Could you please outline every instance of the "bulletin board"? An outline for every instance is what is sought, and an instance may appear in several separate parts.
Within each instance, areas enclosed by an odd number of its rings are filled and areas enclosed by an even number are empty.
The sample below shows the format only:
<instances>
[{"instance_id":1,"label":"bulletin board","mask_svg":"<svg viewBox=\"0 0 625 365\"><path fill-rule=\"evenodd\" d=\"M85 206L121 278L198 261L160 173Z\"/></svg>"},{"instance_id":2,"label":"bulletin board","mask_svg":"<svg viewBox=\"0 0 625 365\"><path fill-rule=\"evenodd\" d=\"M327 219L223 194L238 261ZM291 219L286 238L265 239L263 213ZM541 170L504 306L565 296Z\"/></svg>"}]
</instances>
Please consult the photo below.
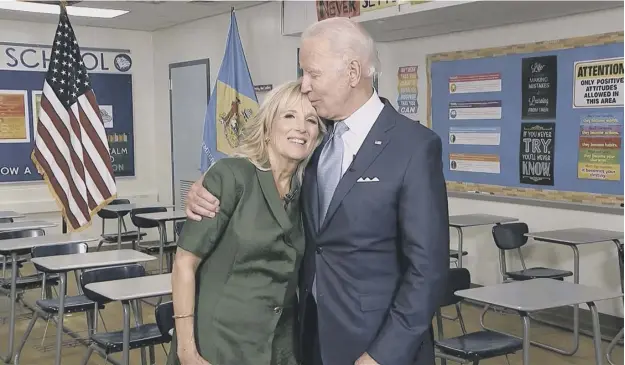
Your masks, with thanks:
<instances>
[{"instance_id":1,"label":"bulletin board","mask_svg":"<svg viewBox=\"0 0 625 365\"><path fill-rule=\"evenodd\" d=\"M34 147L39 107L44 83L50 60L51 48L45 45L0 42L0 183L11 183L37 181L43 181L43 177L38 172L31 159L31 154ZM134 146L132 58L129 50L99 49L86 47L81 49L83 63L88 71L104 125L110 151L113 171L116 177L135 177L135 155Z\"/></svg>"},{"instance_id":2,"label":"bulletin board","mask_svg":"<svg viewBox=\"0 0 625 365\"><path fill-rule=\"evenodd\" d=\"M450 192L471 193L465 195L478 199L490 197L508 197L527 202L561 202L622 209L623 199L623 76L623 31L592 36L477 50L432 54L427 56L428 106L428 124L443 140L444 172Z\"/></svg>"}]
</instances>

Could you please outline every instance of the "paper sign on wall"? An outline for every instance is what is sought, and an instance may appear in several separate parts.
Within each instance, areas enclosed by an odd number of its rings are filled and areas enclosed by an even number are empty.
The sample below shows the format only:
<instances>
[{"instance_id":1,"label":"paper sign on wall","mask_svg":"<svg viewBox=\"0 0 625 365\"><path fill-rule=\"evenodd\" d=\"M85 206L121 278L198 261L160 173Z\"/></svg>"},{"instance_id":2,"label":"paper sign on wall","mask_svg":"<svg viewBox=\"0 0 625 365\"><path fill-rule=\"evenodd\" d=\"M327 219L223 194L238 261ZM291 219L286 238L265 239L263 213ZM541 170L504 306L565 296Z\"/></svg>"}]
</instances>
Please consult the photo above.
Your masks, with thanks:
<instances>
[{"instance_id":1,"label":"paper sign on wall","mask_svg":"<svg viewBox=\"0 0 625 365\"><path fill-rule=\"evenodd\" d=\"M573 108L592 108L621 107L625 104L623 95L624 89L624 68L623 57L619 58L602 59L587 61L576 62L574 68L574 85Z\"/></svg>"},{"instance_id":2,"label":"paper sign on wall","mask_svg":"<svg viewBox=\"0 0 625 365\"><path fill-rule=\"evenodd\" d=\"M520 168L520 182L525 184L554 186L554 165L555 123L550 123L522 123L520 142L519 166Z\"/></svg>"},{"instance_id":3,"label":"paper sign on wall","mask_svg":"<svg viewBox=\"0 0 625 365\"><path fill-rule=\"evenodd\" d=\"M557 56L553 55L547 56L524 58L522 62L522 119L556 119L557 89Z\"/></svg>"},{"instance_id":4,"label":"paper sign on wall","mask_svg":"<svg viewBox=\"0 0 625 365\"><path fill-rule=\"evenodd\" d=\"M618 181L620 180L620 157L622 149L622 140L623 124L616 116L609 114L593 114L581 117L580 128L578 162L578 171L577 175L579 179Z\"/></svg>"},{"instance_id":5,"label":"paper sign on wall","mask_svg":"<svg viewBox=\"0 0 625 365\"><path fill-rule=\"evenodd\" d=\"M417 66L404 66L398 68L398 98L397 100L400 113L405 115L416 114L418 108L417 97L418 93L417 88Z\"/></svg>"}]
</instances>

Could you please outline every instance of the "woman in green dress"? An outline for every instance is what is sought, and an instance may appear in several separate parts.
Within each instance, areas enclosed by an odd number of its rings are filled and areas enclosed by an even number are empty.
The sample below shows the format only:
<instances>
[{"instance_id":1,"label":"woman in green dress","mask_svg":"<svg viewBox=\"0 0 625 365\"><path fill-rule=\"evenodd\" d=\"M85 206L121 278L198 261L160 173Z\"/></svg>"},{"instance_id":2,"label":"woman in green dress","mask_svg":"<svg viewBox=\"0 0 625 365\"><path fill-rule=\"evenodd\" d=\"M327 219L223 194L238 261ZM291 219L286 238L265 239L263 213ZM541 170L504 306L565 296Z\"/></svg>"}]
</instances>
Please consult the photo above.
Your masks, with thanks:
<instances>
[{"instance_id":1,"label":"woman in green dress","mask_svg":"<svg viewBox=\"0 0 625 365\"><path fill-rule=\"evenodd\" d=\"M168 365L296 365L293 344L297 299L297 276L304 249L304 237L299 204L299 189L306 164L325 133L325 127L305 95L301 93L299 80L279 86L269 94L256 115L243 127L240 143L232 157L220 159L205 173L203 185L220 200L220 210L214 218L205 218L200 221L187 220L180 236L172 274L175 329L168 361Z\"/></svg>"}]
</instances>

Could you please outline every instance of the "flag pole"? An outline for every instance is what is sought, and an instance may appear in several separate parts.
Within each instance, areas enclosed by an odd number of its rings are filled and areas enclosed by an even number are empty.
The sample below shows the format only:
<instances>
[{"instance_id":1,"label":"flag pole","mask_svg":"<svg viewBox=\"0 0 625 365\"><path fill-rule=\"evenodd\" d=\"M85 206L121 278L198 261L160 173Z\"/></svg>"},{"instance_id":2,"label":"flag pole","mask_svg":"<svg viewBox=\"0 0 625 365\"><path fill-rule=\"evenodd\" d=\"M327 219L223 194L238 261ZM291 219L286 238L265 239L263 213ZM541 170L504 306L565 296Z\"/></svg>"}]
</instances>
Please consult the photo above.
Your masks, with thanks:
<instances>
[{"instance_id":1,"label":"flag pole","mask_svg":"<svg viewBox=\"0 0 625 365\"><path fill-rule=\"evenodd\" d=\"M67 233L67 223L61 211L62 229L62 233L65 234ZM67 4L66 0L61 0L59 3L60 8L61 12L64 10L66 10L66 4Z\"/></svg>"}]
</instances>

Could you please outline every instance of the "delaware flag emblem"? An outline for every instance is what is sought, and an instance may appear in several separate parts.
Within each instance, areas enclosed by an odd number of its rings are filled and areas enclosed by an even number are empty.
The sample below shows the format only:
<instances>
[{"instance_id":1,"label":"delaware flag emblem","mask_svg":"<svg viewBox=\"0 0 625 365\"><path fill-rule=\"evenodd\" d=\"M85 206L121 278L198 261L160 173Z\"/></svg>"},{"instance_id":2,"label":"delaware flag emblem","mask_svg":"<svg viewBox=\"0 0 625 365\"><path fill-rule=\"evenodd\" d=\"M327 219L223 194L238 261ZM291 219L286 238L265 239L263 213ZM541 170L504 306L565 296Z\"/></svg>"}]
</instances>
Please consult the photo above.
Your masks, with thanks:
<instances>
[{"instance_id":1,"label":"delaware flag emblem","mask_svg":"<svg viewBox=\"0 0 625 365\"><path fill-rule=\"evenodd\" d=\"M217 160L231 154L234 148L238 146L240 132L243 126L258 110L259 106L239 35L234 9L231 13L231 20L225 52L216 83L209 102L205 119L201 161L201 168L202 174Z\"/></svg>"}]
</instances>

